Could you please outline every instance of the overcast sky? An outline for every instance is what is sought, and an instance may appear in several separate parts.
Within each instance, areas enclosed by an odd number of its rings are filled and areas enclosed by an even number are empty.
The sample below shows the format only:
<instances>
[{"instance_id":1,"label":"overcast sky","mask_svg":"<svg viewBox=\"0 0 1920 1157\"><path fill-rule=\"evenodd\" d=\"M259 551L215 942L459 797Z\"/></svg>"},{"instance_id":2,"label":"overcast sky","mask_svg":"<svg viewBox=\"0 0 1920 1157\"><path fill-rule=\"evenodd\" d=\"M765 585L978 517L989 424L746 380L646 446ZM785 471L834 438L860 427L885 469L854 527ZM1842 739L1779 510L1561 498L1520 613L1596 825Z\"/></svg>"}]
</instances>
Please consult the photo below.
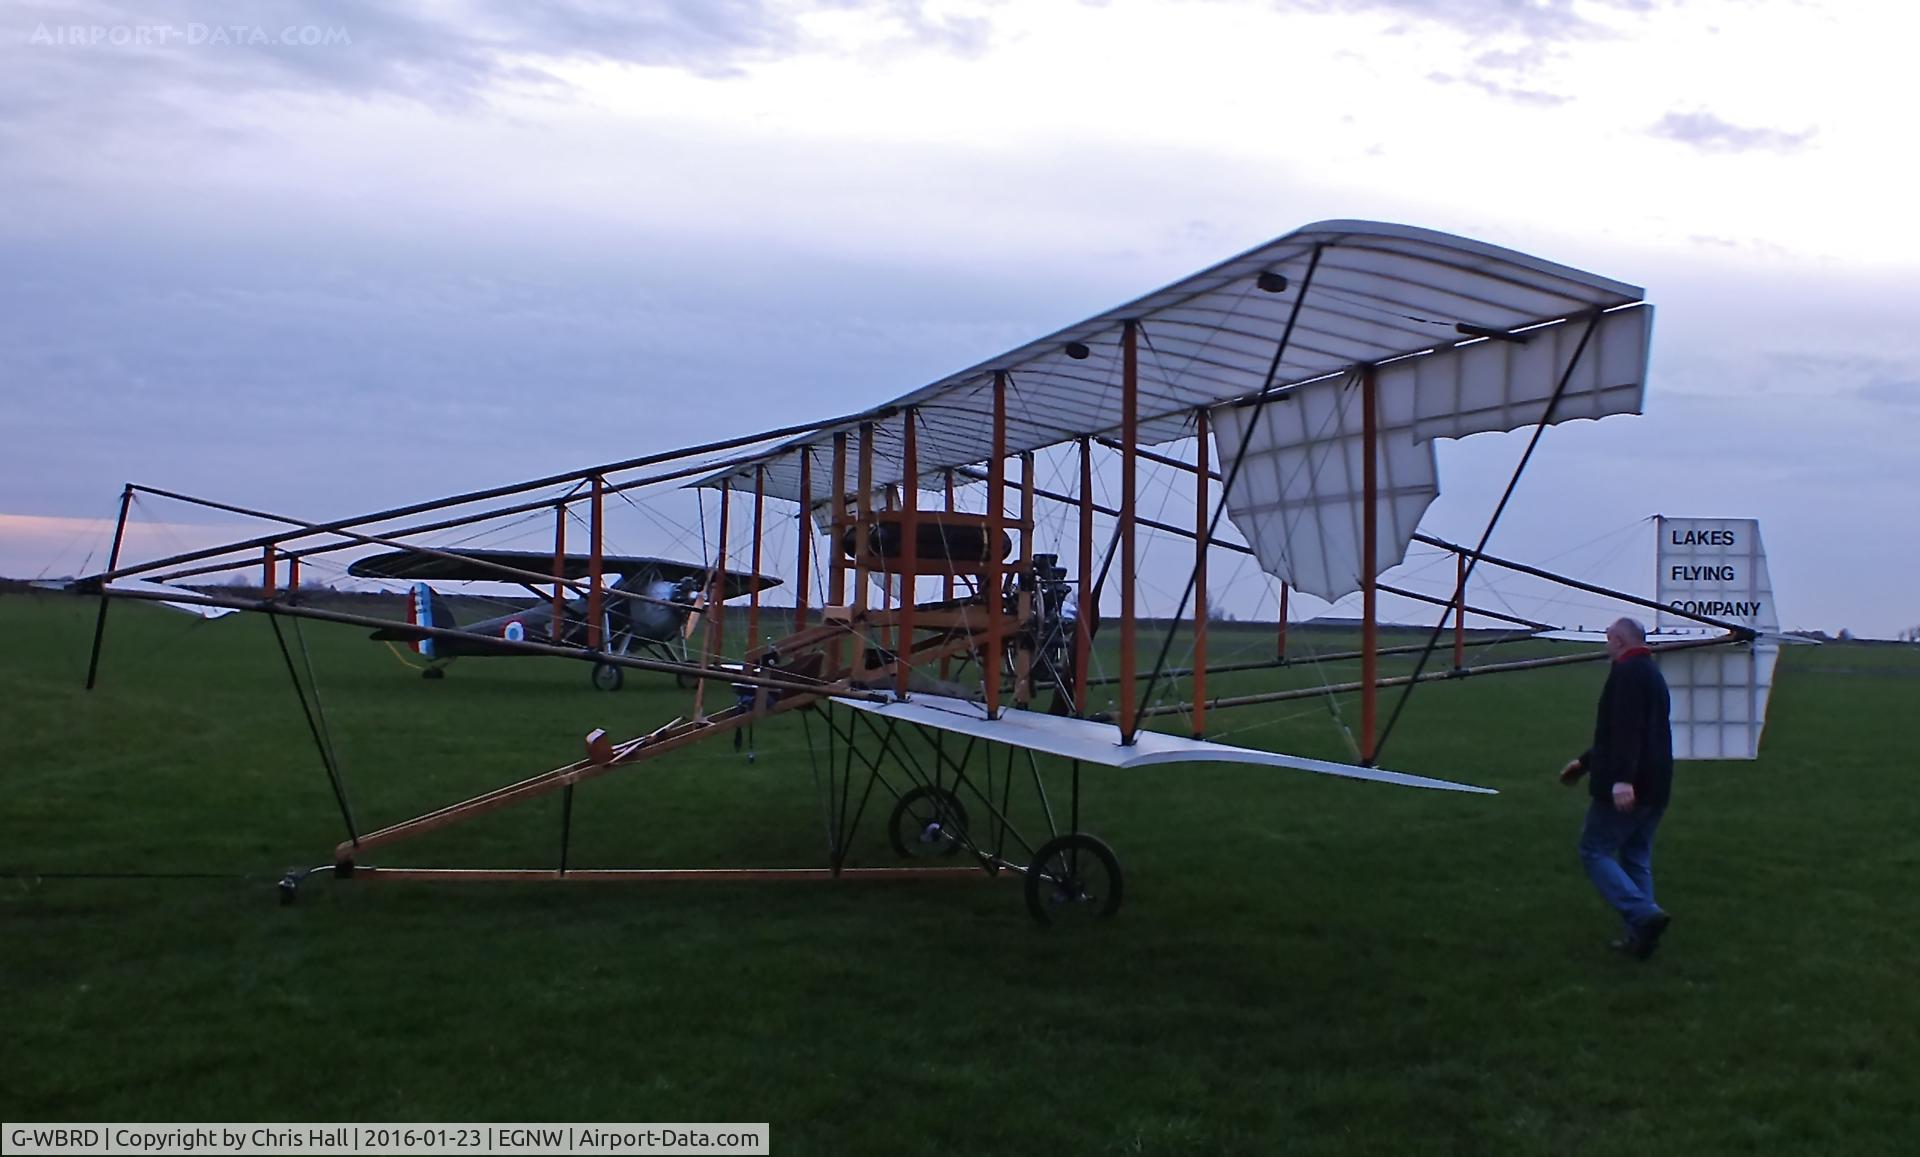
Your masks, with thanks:
<instances>
[{"instance_id":1,"label":"overcast sky","mask_svg":"<svg viewBox=\"0 0 1920 1157\"><path fill-rule=\"evenodd\" d=\"M1318 219L1369 217L1457 232L1645 286L1658 311L1646 415L1550 430L1496 545L1539 558L1656 512L1760 517L1785 625L1889 635L1918 623L1920 359L1920 241L1906 172L1918 14L1907 4L1625 0L1235 0L978 3L637 0L633 3L207 3L0 6L0 574L76 569L128 479L321 518L850 410L887 398ZM1472 537L1519 449L1491 437L1444 450L1439 532Z\"/></svg>"}]
</instances>

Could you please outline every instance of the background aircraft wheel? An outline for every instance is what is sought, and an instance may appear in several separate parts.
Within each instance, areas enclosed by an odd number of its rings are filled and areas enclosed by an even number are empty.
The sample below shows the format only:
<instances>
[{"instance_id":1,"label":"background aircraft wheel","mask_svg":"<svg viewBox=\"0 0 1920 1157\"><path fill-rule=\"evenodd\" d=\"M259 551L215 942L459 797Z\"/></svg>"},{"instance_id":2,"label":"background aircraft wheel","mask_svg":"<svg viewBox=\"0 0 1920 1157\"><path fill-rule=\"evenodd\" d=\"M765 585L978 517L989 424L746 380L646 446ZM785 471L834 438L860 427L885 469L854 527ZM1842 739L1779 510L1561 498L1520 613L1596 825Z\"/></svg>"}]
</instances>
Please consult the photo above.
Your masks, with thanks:
<instances>
[{"instance_id":1,"label":"background aircraft wheel","mask_svg":"<svg viewBox=\"0 0 1920 1157\"><path fill-rule=\"evenodd\" d=\"M294 904L297 898L299 883L299 876L294 872L289 870L278 883L278 894L280 906L288 906Z\"/></svg>"},{"instance_id":2,"label":"background aircraft wheel","mask_svg":"<svg viewBox=\"0 0 1920 1157\"><path fill-rule=\"evenodd\" d=\"M1072 921L1093 917L1109 917L1119 909L1123 896L1122 874L1115 854L1105 842L1087 833L1071 833L1047 841L1038 849L1025 877L1024 886L1027 905L1034 919L1045 926L1060 920Z\"/></svg>"},{"instance_id":3,"label":"background aircraft wheel","mask_svg":"<svg viewBox=\"0 0 1920 1157\"><path fill-rule=\"evenodd\" d=\"M676 672L674 677L676 687L680 689L690 689L697 686L698 682L697 678L683 673Z\"/></svg>"},{"instance_id":4,"label":"background aircraft wheel","mask_svg":"<svg viewBox=\"0 0 1920 1157\"><path fill-rule=\"evenodd\" d=\"M445 675L444 669L440 667L428 667L422 670L422 679L433 680L443 679Z\"/></svg>"},{"instance_id":5,"label":"background aircraft wheel","mask_svg":"<svg viewBox=\"0 0 1920 1157\"><path fill-rule=\"evenodd\" d=\"M623 686L624 672L622 666L601 662L594 665L591 677L594 688L604 691L617 691Z\"/></svg>"},{"instance_id":6,"label":"background aircraft wheel","mask_svg":"<svg viewBox=\"0 0 1920 1157\"><path fill-rule=\"evenodd\" d=\"M892 811L888 826L890 843L898 856L912 858L953 855L961 849L960 837L967 829L967 813L960 800L949 790L942 788L916 787L900 797Z\"/></svg>"}]
</instances>

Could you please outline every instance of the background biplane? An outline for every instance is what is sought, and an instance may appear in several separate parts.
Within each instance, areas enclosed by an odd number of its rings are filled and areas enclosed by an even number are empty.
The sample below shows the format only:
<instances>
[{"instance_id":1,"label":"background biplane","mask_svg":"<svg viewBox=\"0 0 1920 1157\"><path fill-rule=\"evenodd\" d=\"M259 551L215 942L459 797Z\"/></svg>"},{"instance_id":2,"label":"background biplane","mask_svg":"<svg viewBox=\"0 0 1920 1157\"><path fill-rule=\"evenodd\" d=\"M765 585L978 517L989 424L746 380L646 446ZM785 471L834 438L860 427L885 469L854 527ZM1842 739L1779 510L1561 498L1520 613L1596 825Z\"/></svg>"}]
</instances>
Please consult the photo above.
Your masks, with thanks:
<instances>
[{"instance_id":1,"label":"background biplane","mask_svg":"<svg viewBox=\"0 0 1920 1157\"><path fill-rule=\"evenodd\" d=\"M1764 721L1776 626L1756 527L1729 519L1685 545L1704 598L1643 596L1496 556L1487 546L1548 426L1640 411L1653 317L1638 287L1479 242L1402 225L1334 220L1296 231L1138 299L865 411L324 524L261 514L293 529L128 567L118 561L92 580L104 626L109 597L164 598L373 627L438 647L472 638L417 613L409 624L326 608L127 585L258 565L375 545L551 590L555 623L568 595L584 601L584 631L488 640L488 649L671 672L697 681L685 713L624 740L593 731L581 758L464 801L366 832L351 813L325 726L312 727L348 828L328 867L338 878L512 880L832 879L950 874L975 869L1018 876L1035 919L1112 914L1124 895L1118 857L1082 824L1082 769L1224 762L1463 792L1486 790L1377 766L1412 691L1431 682L1605 659L1597 649L1467 663L1467 620L1519 627L1527 639L1563 626L1473 602L1498 569L1686 626L1655 644L1665 663L1684 665L1680 707L1693 757L1753 757ZM827 821L827 866L789 869L576 869L567 859L575 787L595 779L779 717L800 720ZM608 494L681 500L718 501L718 538L702 538L708 611L689 659L616 652L603 547ZM369 857L393 844L556 793L564 813L557 867L477 870L374 866ZM1358 595L1358 648L1317 661L1358 661L1355 679L1229 695L1209 691L1209 676L1287 663L1288 599L1336 602ZM1530 430L1508 485L1471 545L1420 531L1440 488L1436 441ZM1274 661L1228 665L1209 658L1210 560L1225 551L1276 584L1281 632ZM1358 699L1357 722L1335 712L1350 758L1328 759L1221 742L1223 715L1314 697ZM747 589L745 643L726 629L723 578L743 530L752 575L764 570L770 541L791 525L792 607L763 611L759 582ZM554 551L512 558L426 544L427 535L553 509ZM852 866L853 836L875 795L890 799L889 845L912 866ZM1382 598L1424 601L1439 610L1422 643L1381 646ZM1143 609L1143 535L1161 567L1174 557L1187 577L1177 601L1162 593L1152 624ZM1437 594L1382 579L1419 549L1450 564ZM1145 475L1157 471L1193 515L1184 525L1140 507ZM592 543L582 572L563 548L566 518L586 506ZM1058 715L1027 709L1049 690ZM1398 695L1382 720L1380 691ZM1095 649L1093 622L1112 624Z\"/></svg>"},{"instance_id":2,"label":"background biplane","mask_svg":"<svg viewBox=\"0 0 1920 1157\"><path fill-rule=\"evenodd\" d=\"M422 669L423 677L442 678L446 664L459 656L509 655L517 653L494 644L525 642L584 649L588 643L587 600L581 596L546 607L521 607L468 624L458 624L451 608L427 580L478 582L493 581L503 568L527 571L547 566L564 579L581 580L588 576L594 560L584 555L549 556L526 551L468 550L458 557L409 549L392 551L355 560L348 568L349 576L412 579L408 625L377 628L370 637L382 641L405 641L430 663ZM697 610L707 593L726 601L781 584L779 578L733 573L711 574L706 567L658 558L614 555L601 558L603 573L617 577L607 587L598 625L611 655L625 656L635 649L667 661L688 663L687 637L696 623ZM623 669L606 661L593 664L592 685L602 690L618 690L624 682ZM458 635L433 636L418 628L458 629ZM540 596L540 590L522 583L529 594Z\"/></svg>"}]
</instances>

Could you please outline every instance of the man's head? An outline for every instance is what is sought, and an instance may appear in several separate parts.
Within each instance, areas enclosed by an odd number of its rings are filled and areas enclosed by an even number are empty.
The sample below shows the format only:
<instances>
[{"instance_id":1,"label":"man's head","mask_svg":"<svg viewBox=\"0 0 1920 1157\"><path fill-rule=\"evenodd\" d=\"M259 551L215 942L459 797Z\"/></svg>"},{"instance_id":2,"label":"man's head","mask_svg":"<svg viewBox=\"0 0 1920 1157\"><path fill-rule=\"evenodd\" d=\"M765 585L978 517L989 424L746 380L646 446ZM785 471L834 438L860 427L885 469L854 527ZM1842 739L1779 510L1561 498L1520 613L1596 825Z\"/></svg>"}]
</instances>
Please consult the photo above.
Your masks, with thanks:
<instances>
[{"instance_id":1,"label":"man's head","mask_svg":"<svg viewBox=\"0 0 1920 1157\"><path fill-rule=\"evenodd\" d=\"M1609 657L1617 660L1629 650L1646 647L1646 633L1644 627L1637 621L1629 617L1622 617L1608 627L1606 633L1606 650Z\"/></svg>"}]
</instances>

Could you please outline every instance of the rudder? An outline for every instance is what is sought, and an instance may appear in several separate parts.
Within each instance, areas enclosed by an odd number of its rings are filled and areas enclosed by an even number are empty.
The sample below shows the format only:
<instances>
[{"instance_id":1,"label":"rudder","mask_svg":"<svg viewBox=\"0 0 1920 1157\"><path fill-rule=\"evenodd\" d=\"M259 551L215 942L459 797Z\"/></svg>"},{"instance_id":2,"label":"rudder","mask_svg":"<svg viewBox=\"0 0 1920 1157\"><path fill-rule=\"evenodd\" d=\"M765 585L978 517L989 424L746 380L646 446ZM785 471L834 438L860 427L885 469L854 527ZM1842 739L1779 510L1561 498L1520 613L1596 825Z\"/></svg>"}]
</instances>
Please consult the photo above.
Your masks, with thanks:
<instances>
[{"instance_id":1,"label":"rudder","mask_svg":"<svg viewBox=\"0 0 1920 1157\"><path fill-rule=\"evenodd\" d=\"M1656 631L1669 635L1711 631L1697 622L1668 613L1669 607L1748 626L1760 634L1751 642L1661 654L1659 663L1671 691L1674 758L1696 760L1757 758L1778 656L1778 618L1757 519L1657 518L1657 598L1663 609L1656 617Z\"/></svg>"}]
</instances>

